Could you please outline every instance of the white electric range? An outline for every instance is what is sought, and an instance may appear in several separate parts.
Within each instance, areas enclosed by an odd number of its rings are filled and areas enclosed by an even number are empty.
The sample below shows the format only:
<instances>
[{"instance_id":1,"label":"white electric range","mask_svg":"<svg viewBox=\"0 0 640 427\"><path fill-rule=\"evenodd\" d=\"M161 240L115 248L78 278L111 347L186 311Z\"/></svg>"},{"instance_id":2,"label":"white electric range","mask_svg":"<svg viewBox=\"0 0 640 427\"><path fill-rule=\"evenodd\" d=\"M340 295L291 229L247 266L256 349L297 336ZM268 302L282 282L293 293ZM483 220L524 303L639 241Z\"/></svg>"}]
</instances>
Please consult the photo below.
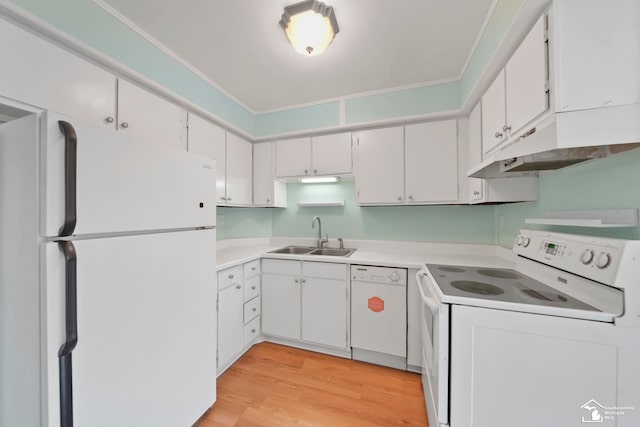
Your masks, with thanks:
<instances>
[{"instance_id":1,"label":"white electric range","mask_svg":"<svg viewBox=\"0 0 640 427\"><path fill-rule=\"evenodd\" d=\"M423 383L430 425L455 427L560 426L580 425L584 422L607 422L617 426L640 426L640 241L603 238L522 229L513 247L517 261L514 269L455 265L425 264L417 276L422 299Z\"/></svg>"}]
</instances>

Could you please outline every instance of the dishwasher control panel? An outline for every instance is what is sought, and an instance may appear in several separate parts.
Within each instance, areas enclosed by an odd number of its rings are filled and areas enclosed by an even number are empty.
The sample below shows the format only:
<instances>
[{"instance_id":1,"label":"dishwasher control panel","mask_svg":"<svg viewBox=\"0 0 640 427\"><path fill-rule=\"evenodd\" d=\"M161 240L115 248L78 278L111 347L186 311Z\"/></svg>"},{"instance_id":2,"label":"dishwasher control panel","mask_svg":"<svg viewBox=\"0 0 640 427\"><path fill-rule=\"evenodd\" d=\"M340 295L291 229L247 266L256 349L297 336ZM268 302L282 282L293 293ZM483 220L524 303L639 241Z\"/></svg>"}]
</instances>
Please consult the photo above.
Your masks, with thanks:
<instances>
[{"instance_id":1,"label":"dishwasher control panel","mask_svg":"<svg viewBox=\"0 0 640 427\"><path fill-rule=\"evenodd\" d=\"M370 282L385 283L405 285L407 284L407 270L402 268L382 267L374 266L352 265L351 268L351 281L357 281Z\"/></svg>"}]
</instances>

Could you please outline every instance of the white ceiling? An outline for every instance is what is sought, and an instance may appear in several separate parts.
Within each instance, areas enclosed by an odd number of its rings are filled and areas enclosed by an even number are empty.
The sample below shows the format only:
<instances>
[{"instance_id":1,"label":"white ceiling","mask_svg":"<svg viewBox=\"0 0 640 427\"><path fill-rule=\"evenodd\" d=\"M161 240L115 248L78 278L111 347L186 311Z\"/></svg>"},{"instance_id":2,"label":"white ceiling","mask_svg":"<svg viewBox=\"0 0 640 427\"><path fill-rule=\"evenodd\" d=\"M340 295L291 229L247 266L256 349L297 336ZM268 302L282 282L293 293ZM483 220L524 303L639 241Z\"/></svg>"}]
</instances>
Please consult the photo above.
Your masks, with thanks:
<instances>
[{"instance_id":1,"label":"white ceiling","mask_svg":"<svg viewBox=\"0 0 640 427\"><path fill-rule=\"evenodd\" d=\"M306 57L294 51L279 24L284 7L298 0L104 0L112 9L197 70L233 98L255 112L261 112L359 94L427 84L444 80L459 78L494 0L325 0L326 4L333 6L340 29L333 42L322 55Z\"/></svg>"}]
</instances>

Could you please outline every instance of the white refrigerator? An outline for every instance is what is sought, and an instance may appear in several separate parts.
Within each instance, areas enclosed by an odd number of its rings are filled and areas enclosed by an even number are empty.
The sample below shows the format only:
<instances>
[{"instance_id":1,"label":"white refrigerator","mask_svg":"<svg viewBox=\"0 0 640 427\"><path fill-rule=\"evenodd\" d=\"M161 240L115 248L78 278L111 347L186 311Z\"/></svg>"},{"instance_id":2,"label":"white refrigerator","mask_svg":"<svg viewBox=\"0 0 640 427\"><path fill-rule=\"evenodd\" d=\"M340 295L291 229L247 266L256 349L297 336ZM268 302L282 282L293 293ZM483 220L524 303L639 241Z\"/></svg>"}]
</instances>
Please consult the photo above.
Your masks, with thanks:
<instances>
[{"instance_id":1,"label":"white refrigerator","mask_svg":"<svg viewBox=\"0 0 640 427\"><path fill-rule=\"evenodd\" d=\"M215 161L168 146L146 142L48 111L0 124L0 427L107 427L122 426L185 427L193 425L212 406L216 398L216 306Z\"/></svg>"}]
</instances>

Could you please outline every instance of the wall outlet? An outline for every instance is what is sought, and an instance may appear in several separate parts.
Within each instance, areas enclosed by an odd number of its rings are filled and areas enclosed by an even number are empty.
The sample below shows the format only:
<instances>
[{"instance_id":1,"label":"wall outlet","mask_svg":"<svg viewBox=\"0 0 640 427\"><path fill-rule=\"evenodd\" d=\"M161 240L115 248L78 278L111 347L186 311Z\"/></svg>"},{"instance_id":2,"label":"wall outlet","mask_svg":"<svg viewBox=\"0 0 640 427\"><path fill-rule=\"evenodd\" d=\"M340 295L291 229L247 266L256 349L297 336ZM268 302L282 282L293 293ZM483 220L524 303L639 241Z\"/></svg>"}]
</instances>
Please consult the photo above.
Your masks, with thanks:
<instances>
[{"instance_id":1,"label":"wall outlet","mask_svg":"<svg viewBox=\"0 0 640 427\"><path fill-rule=\"evenodd\" d=\"M220 214L219 213L216 217L216 224L219 226L224 224L224 215Z\"/></svg>"}]
</instances>

